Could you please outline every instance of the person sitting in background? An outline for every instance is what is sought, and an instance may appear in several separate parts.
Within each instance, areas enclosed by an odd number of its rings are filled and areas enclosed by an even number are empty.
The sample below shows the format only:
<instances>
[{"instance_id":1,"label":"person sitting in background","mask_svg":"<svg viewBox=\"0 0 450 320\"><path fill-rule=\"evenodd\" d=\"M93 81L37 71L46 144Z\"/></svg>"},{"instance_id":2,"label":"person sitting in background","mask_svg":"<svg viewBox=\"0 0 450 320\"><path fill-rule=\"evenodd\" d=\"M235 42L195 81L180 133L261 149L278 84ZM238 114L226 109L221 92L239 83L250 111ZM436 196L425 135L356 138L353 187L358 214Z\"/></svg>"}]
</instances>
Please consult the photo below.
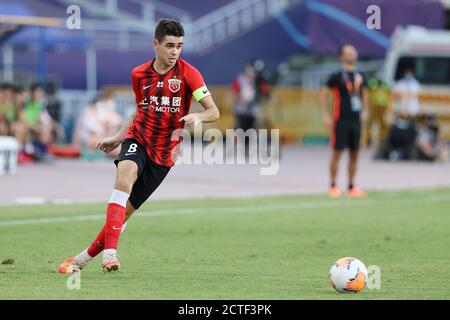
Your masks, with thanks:
<instances>
[{"instance_id":1,"label":"person sitting in background","mask_svg":"<svg viewBox=\"0 0 450 320\"><path fill-rule=\"evenodd\" d=\"M54 127L54 123L47 111L45 107L46 100L45 99L45 93L39 84L33 84L30 88L30 96L25 102L23 119L26 122L30 129L32 137L32 141L34 148L34 159L37 161L49 160L48 149L51 143L55 142L53 134Z\"/></svg>"},{"instance_id":2,"label":"person sitting in background","mask_svg":"<svg viewBox=\"0 0 450 320\"><path fill-rule=\"evenodd\" d=\"M96 107L97 102L99 98L97 97L91 101L89 105L85 107L77 121L75 130L74 135L72 140L74 145L82 149L82 158L91 158L95 153L95 145L98 139L102 136L102 132L103 132L97 112Z\"/></svg>"},{"instance_id":3,"label":"person sitting in background","mask_svg":"<svg viewBox=\"0 0 450 320\"><path fill-rule=\"evenodd\" d=\"M18 162L21 164L32 162L34 153L34 149L31 144L30 133L30 129L24 119L24 106L25 92L22 87L15 86L8 84L3 84L0 88L0 135L6 135L13 136L17 141L19 145L18 156Z\"/></svg>"},{"instance_id":4,"label":"person sitting in background","mask_svg":"<svg viewBox=\"0 0 450 320\"><path fill-rule=\"evenodd\" d=\"M18 118L23 115L24 107L25 107L26 93L25 89L23 87L16 85L13 90L14 92L14 105L16 112L16 120L21 120Z\"/></svg>"},{"instance_id":5,"label":"person sitting in background","mask_svg":"<svg viewBox=\"0 0 450 320\"><path fill-rule=\"evenodd\" d=\"M420 111L419 95L421 88L420 84L414 76L412 67L406 67L404 71L404 75L402 79L398 81L393 85L392 90L399 102L395 111L396 117L387 139L383 141L374 158L380 159L403 160L411 160L416 158L416 138L418 133L416 123L416 118Z\"/></svg>"},{"instance_id":6,"label":"person sitting in background","mask_svg":"<svg viewBox=\"0 0 450 320\"><path fill-rule=\"evenodd\" d=\"M121 123L121 119L115 110L115 104L108 94L94 98L90 104L84 109L79 119L78 119L73 140L74 145L79 146L82 150L82 157L86 159L93 159L99 157L103 157L103 154L97 151L95 147L96 143L100 138L113 132L114 132ZM116 153L112 153L112 156L116 156Z\"/></svg>"},{"instance_id":7,"label":"person sitting in background","mask_svg":"<svg viewBox=\"0 0 450 320\"><path fill-rule=\"evenodd\" d=\"M103 130L104 135L109 136L117 132L121 125L122 121L121 116L117 113L116 109L116 105L110 94L106 92L101 95L99 100L97 101L96 106L98 117Z\"/></svg>"},{"instance_id":8,"label":"person sitting in background","mask_svg":"<svg viewBox=\"0 0 450 320\"><path fill-rule=\"evenodd\" d=\"M23 87L15 86L14 89L14 106L16 113L16 117L14 121L11 126L11 134L16 138L19 143L19 149L18 160L20 164L24 164L32 162L34 155L34 148L32 144L31 137L31 130L25 119L24 109L25 105L26 93Z\"/></svg>"},{"instance_id":9,"label":"person sitting in background","mask_svg":"<svg viewBox=\"0 0 450 320\"><path fill-rule=\"evenodd\" d=\"M417 135L416 123L413 120L398 116L390 130L388 137L382 141L375 155L375 159L396 160L411 160L414 158L415 150L415 143Z\"/></svg>"},{"instance_id":10,"label":"person sitting in background","mask_svg":"<svg viewBox=\"0 0 450 320\"><path fill-rule=\"evenodd\" d=\"M15 109L14 102L14 95L13 86L10 84L2 84L0 87L0 135L11 135L11 127L12 123L16 120L17 113Z\"/></svg>"},{"instance_id":11,"label":"person sitting in background","mask_svg":"<svg viewBox=\"0 0 450 320\"><path fill-rule=\"evenodd\" d=\"M417 153L416 157L418 160L431 161L439 160L442 161L447 159L448 153L444 145L441 140L439 133L439 128L437 120L434 115L430 115L425 117L424 121L419 126L418 134L416 142L417 149Z\"/></svg>"}]
</instances>

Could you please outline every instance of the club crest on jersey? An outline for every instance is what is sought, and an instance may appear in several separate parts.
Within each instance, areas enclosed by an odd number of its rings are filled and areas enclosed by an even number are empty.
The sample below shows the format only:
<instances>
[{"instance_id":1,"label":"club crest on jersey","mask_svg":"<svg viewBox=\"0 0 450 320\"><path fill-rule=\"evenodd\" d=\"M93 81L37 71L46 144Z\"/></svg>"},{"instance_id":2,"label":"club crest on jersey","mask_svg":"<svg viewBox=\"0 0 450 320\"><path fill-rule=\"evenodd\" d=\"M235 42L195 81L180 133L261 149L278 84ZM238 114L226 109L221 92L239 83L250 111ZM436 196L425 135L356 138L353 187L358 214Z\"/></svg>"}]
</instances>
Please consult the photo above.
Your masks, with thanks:
<instances>
[{"instance_id":1,"label":"club crest on jersey","mask_svg":"<svg viewBox=\"0 0 450 320\"><path fill-rule=\"evenodd\" d=\"M175 93L179 91L181 87L181 80L175 79L169 79L168 82L169 86L169 90L173 93Z\"/></svg>"}]
</instances>

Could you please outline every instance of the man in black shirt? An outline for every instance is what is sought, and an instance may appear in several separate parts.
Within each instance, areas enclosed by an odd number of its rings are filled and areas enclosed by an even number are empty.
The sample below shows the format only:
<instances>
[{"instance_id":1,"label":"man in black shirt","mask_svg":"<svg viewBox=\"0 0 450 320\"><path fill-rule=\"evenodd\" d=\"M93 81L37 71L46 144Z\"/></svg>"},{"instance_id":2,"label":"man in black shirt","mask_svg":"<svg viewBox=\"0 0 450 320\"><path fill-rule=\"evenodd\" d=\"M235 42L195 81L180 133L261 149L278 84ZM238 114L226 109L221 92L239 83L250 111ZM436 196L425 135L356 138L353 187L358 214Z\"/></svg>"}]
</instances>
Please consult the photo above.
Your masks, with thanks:
<instances>
[{"instance_id":1,"label":"man in black shirt","mask_svg":"<svg viewBox=\"0 0 450 320\"><path fill-rule=\"evenodd\" d=\"M331 161L330 167L331 183L329 191L329 196L333 198L339 197L342 194L336 184L339 160L344 149L349 148L350 152L350 157L348 169L348 186L347 195L359 198L366 197L366 193L354 186L354 180L356 172L359 144L361 133L361 124L367 115L367 107L368 103L367 86L365 78L363 74L355 69L358 53L354 47L348 43L340 47L339 55L342 67L339 71L330 76L325 87L321 90L320 101L322 111L323 119L326 125L332 128L330 144L334 151ZM331 93L334 99L333 108L333 116L331 117L327 109L328 97Z\"/></svg>"}]
</instances>

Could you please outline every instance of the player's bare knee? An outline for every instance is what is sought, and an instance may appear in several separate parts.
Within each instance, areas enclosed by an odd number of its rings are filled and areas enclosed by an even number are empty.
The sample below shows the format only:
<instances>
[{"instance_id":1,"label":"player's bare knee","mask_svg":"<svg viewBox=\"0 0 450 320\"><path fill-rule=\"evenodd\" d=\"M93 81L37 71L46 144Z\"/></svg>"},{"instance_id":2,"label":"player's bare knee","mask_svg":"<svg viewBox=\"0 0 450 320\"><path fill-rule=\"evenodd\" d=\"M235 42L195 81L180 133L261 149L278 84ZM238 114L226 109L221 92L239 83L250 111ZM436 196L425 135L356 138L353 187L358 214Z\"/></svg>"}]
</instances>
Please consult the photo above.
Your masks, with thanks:
<instances>
[{"instance_id":1,"label":"player's bare knee","mask_svg":"<svg viewBox=\"0 0 450 320\"><path fill-rule=\"evenodd\" d=\"M124 192L131 193L132 187L137 178L137 166L134 162L130 161L124 161L119 163L115 185L115 189L119 190Z\"/></svg>"},{"instance_id":2,"label":"player's bare knee","mask_svg":"<svg viewBox=\"0 0 450 320\"><path fill-rule=\"evenodd\" d=\"M124 176L126 175L117 177L115 185L115 189L118 190L128 193L128 194L131 193L132 187L135 180L132 176Z\"/></svg>"},{"instance_id":3,"label":"player's bare knee","mask_svg":"<svg viewBox=\"0 0 450 320\"><path fill-rule=\"evenodd\" d=\"M115 189L128 193L131 193L132 188L134 183L136 179L136 175L132 173L121 173L123 174L118 174L115 184Z\"/></svg>"},{"instance_id":4,"label":"player's bare knee","mask_svg":"<svg viewBox=\"0 0 450 320\"><path fill-rule=\"evenodd\" d=\"M122 181L117 181L114 188L115 189L129 194L130 193L132 188L126 182Z\"/></svg>"}]
</instances>

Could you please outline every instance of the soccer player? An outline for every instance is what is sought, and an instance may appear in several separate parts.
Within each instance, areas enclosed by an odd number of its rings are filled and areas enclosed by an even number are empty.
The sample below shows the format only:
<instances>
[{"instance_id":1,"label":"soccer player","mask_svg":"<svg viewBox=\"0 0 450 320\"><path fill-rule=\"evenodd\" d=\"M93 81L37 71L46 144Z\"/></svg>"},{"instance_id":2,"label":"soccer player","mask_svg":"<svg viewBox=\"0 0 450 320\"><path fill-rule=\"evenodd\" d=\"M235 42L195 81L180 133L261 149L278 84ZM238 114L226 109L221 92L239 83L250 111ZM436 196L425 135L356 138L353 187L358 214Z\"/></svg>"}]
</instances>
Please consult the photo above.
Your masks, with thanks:
<instances>
[{"instance_id":1,"label":"soccer player","mask_svg":"<svg viewBox=\"0 0 450 320\"><path fill-rule=\"evenodd\" d=\"M351 44L345 44L340 48L339 53L341 64L341 70L331 75L327 82L327 86L321 90L320 99L320 103L322 111L323 119L326 125L332 128L330 144L334 151L331 160L330 167L331 185L328 193L331 198L340 198L341 192L336 183L339 160L344 149L348 148L350 152L350 156L348 168L348 186L347 193L349 196L359 198L366 197L366 193L355 186L355 177L357 168L358 152L361 133L361 125L367 114L368 98L366 81L364 75L355 68L358 56L357 50ZM332 93L334 98L333 111L333 117L331 117L327 109L328 97Z\"/></svg>"},{"instance_id":2,"label":"soccer player","mask_svg":"<svg viewBox=\"0 0 450 320\"><path fill-rule=\"evenodd\" d=\"M149 197L165 178L174 163L174 149L180 141L172 141L171 137L174 130L181 129L186 125L191 126L203 122L213 122L219 118L219 112L199 71L194 67L179 57L183 46L184 29L178 21L169 19L159 20L155 30L153 45L156 54L155 58L133 69L131 73L132 83L137 107L135 112L115 136L105 138L98 141L96 147L105 152L110 152L122 144L120 154L116 161L117 171L114 188L107 207L106 222L99 234L89 247L76 256L66 260L59 266L58 273L74 273L85 267L89 261L103 251L103 272L119 271L120 265L116 252L120 235L130 217ZM192 96L203 106L204 110L198 113L189 113Z\"/></svg>"}]
</instances>

